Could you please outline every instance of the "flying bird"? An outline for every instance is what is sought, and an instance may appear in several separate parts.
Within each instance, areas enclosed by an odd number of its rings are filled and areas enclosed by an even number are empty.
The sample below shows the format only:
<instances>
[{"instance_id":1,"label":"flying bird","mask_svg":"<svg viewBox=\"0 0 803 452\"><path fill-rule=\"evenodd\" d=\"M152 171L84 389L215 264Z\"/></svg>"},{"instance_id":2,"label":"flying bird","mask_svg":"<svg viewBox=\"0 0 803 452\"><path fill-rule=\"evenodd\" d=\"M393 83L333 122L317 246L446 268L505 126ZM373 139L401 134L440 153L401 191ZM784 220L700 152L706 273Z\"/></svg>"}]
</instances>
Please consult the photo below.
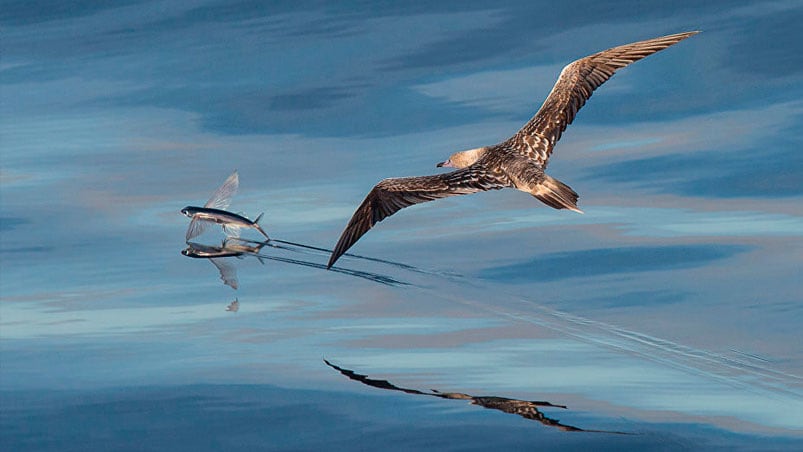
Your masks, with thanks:
<instances>
[{"instance_id":1,"label":"flying bird","mask_svg":"<svg viewBox=\"0 0 803 452\"><path fill-rule=\"evenodd\" d=\"M226 180L222 186L217 189L203 207L189 206L182 209L181 213L191 219L185 238L187 241L201 234L209 224L221 224L226 235L235 238L239 237L241 228L250 228L259 231L268 241L270 238L258 223L264 214L261 214L253 221L241 215L226 211L231 202L231 198L236 194L239 184L238 171L234 171Z\"/></svg>"},{"instance_id":2,"label":"flying bird","mask_svg":"<svg viewBox=\"0 0 803 452\"><path fill-rule=\"evenodd\" d=\"M545 170L552 150L566 128L574 119L577 112L591 96L593 91L609 79L619 69L700 32L692 31L637 42L616 47L576 60L563 68L555 85L537 113L512 137L498 144L455 153L436 167L457 168L452 172L435 175L384 179L374 186L353 215L334 248L327 266L329 268L374 225L405 207L446 197L507 188L514 188L531 194L545 204L556 209L566 209L582 213L577 204L578 194L566 184L546 174Z\"/></svg>"}]
</instances>

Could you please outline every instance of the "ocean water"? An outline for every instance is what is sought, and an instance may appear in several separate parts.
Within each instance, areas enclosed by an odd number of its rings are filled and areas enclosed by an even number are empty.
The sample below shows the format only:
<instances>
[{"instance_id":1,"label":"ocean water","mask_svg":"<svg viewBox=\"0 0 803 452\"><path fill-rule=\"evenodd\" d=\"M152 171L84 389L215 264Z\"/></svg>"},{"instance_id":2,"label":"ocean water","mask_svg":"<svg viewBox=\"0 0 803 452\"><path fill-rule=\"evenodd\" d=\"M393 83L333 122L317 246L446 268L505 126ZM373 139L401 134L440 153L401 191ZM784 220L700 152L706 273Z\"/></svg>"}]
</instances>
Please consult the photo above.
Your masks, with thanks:
<instances>
[{"instance_id":1,"label":"ocean water","mask_svg":"<svg viewBox=\"0 0 803 452\"><path fill-rule=\"evenodd\" d=\"M132 0L124 2L2 1L0 13L0 450L450 450L525 449L598 450L800 450L803 446L803 163L803 51L799 29L803 8L797 1L630 2L253 2ZM383 178L432 174L451 152L499 142L516 132L540 106L564 64L607 47L697 28L704 32L622 70L596 92L554 149L548 172L578 191L584 215L550 209L526 194L508 190L447 199L406 209L376 226L327 272L328 252L370 187ZM273 240L254 254L224 258L228 285L212 261L182 256L188 220L178 212L185 205L202 205L234 169L241 179L230 209L253 218L265 211L262 224ZM216 227L193 241L219 246L224 236Z\"/></svg>"}]
</instances>

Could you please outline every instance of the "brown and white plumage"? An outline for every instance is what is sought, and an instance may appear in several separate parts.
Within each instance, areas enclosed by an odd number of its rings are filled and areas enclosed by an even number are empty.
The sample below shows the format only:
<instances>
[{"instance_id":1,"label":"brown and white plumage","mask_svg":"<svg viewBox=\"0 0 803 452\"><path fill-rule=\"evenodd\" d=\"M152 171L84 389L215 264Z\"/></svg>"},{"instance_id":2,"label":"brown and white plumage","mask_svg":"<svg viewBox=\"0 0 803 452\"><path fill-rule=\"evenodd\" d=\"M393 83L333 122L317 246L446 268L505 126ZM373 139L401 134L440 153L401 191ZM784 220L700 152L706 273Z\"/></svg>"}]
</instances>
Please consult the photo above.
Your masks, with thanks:
<instances>
[{"instance_id":1,"label":"brown and white plumage","mask_svg":"<svg viewBox=\"0 0 803 452\"><path fill-rule=\"evenodd\" d=\"M329 268L363 235L377 223L405 207L446 197L509 187L528 192L546 204L557 209L568 209L582 213L576 205L578 196L569 186L545 174L544 170L555 145L578 111L592 95L593 91L610 78L617 70L674 44L697 33L693 31L641 41L612 48L575 61L563 68L557 82L539 110L513 137L499 144L456 153L438 166L455 167L456 171L439 175L384 179L373 188L351 218L334 249L328 264Z\"/></svg>"}]
</instances>

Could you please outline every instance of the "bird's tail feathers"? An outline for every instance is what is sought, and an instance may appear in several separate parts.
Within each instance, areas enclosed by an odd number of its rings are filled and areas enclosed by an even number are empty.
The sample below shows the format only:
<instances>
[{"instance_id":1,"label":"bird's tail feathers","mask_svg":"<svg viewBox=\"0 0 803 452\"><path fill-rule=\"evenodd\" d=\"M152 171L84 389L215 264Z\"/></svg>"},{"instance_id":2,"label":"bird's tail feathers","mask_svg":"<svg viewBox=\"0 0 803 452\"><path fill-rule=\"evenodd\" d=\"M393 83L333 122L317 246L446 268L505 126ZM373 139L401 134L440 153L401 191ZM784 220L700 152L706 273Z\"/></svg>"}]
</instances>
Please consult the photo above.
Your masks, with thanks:
<instances>
[{"instance_id":1,"label":"bird's tail feathers","mask_svg":"<svg viewBox=\"0 0 803 452\"><path fill-rule=\"evenodd\" d=\"M544 179L539 182L531 192L531 194L547 205L556 209L568 209L579 213L583 213L577 206L578 195L571 187L556 179L544 174Z\"/></svg>"}]
</instances>

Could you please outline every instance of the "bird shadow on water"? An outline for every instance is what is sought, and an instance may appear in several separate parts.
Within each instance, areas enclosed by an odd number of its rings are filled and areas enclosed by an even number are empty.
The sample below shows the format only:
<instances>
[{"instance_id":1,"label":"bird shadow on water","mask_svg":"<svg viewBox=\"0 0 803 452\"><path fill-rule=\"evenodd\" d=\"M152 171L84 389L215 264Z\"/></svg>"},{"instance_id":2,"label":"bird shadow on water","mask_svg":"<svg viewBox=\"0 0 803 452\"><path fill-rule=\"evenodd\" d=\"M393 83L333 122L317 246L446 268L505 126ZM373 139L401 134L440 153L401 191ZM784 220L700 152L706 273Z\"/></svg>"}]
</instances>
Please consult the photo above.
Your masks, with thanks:
<instances>
[{"instance_id":1,"label":"bird shadow on water","mask_svg":"<svg viewBox=\"0 0 803 452\"><path fill-rule=\"evenodd\" d=\"M533 401L513 399L495 396L475 396L463 393L453 392L443 392L432 389L428 391L399 387L386 380L373 379L350 370L338 366L324 359L325 364L350 379L375 388L393 391L397 391L409 394L433 397L452 400L464 400L484 408L498 410L505 413L517 415L525 419L538 422L546 426L569 432L583 432L604 433L624 435L634 434L625 432L585 429L561 423L558 419L549 417L539 409L541 407L567 409L565 405L554 404L546 401Z\"/></svg>"}]
</instances>

